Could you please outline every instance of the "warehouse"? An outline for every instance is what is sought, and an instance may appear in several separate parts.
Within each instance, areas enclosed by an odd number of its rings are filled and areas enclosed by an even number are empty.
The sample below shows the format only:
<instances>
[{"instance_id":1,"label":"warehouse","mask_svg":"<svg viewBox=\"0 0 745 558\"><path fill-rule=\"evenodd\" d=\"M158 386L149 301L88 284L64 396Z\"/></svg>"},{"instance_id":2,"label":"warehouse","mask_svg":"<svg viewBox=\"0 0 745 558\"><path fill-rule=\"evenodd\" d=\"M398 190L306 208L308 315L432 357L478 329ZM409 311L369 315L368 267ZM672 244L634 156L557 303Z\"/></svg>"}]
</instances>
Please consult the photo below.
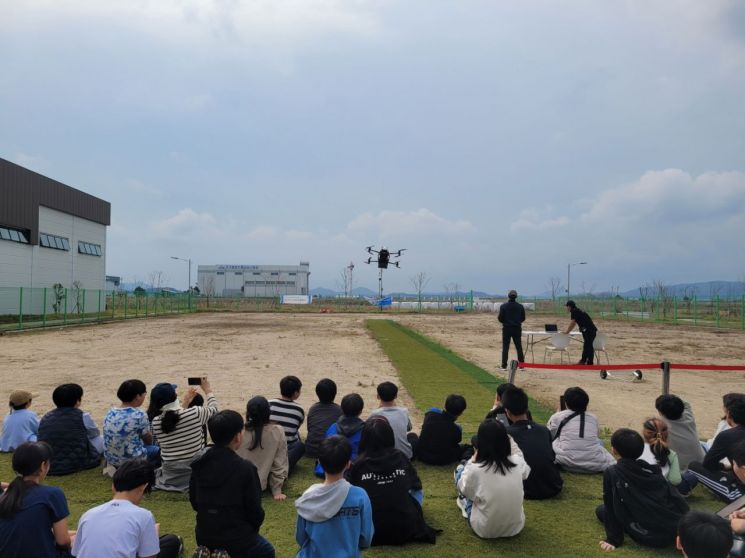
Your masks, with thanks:
<instances>
[{"instance_id":1,"label":"warehouse","mask_svg":"<svg viewBox=\"0 0 745 558\"><path fill-rule=\"evenodd\" d=\"M298 266L286 265L198 265L198 287L202 295L225 297L275 297L283 295L309 295L309 262L300 262Z\"/></svg>"},{"instance_id":2,"label":"warehouse","mask_svg":"<svg viewBox=\"0 0 745 558\"><path fill-rule=\"evenodd\" d=\"M18 311L19 297L9 294L21 288L29 289L23 311L39 313L43 306L41 292L58 284L67 289L73 288L77 291L96 291L83 295L98 298L98 290L105 288L106 244L107 227L110 223L111 207L109 203L8 161L0 158L0 279L0 314ZM86 302L78 298L78 302L84 306Z\"/></svg>"}]
</instances>

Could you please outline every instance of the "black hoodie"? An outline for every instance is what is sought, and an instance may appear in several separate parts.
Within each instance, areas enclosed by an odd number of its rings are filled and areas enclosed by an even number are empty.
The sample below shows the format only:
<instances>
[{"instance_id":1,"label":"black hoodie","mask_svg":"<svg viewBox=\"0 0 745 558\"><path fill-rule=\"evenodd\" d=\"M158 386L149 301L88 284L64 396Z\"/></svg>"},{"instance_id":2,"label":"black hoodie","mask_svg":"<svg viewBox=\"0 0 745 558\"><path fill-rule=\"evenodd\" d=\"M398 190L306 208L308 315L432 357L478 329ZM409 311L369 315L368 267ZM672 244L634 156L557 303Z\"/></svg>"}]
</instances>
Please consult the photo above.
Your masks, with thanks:
<instances>
[{"instance_id":1,"label":"black hoodie","mask_svg":"<svg viewBox=\"0 0 745 558\"><path fill-rule=\"evenodd\" d=\"M603 479L605 515L604 520L607 542L617 547L623 543L624 531L637 543L648 546L662 547L674 544L679 520L690 509L682 496L667 481L662 475L659 466L649 464L644 461L622 458L614 465L605 470Z\"/></svg>"},{"instance_id":2,"label":"black hoodie","mask_svg":"<svg viewBox=\"0 0 745 558\"><path fill-rule=\"evenodd\" d=\"M225 447L210 447L191 464L192 472L189 490L190 501L193 509L197 512L196 531L197 544L206 546L212 549L223 548L233 557L243 557L255 543L259 529L264 519L264 512L261 506L261 486L256 467L250 462L237 455L232 449Z\"/></svg>"}]
</instances>

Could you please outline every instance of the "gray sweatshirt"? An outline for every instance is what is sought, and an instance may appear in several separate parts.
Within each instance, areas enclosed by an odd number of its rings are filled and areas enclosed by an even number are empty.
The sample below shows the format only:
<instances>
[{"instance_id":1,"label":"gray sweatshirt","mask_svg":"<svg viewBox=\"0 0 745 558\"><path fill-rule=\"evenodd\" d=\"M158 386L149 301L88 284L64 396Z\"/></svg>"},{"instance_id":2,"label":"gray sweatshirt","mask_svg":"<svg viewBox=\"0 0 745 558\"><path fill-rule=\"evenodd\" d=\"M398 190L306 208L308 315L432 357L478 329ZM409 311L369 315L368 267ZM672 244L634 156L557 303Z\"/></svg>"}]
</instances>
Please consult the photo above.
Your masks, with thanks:
<instances>
[{"instance_id":1,"label":"gray sweatshirt","mask_svg":"<svg viewBox=\"0 0 745 558\"><path fill-rule=\"evenodd\" d=\"M351 485L348 481L341 479L329 485L321 484L314 484L305 491L302 496L297 499L295 504L299 515L308 521L316 523L327 521L338 513L345 501L349 492Z\"/></svg>"}]
</instances>

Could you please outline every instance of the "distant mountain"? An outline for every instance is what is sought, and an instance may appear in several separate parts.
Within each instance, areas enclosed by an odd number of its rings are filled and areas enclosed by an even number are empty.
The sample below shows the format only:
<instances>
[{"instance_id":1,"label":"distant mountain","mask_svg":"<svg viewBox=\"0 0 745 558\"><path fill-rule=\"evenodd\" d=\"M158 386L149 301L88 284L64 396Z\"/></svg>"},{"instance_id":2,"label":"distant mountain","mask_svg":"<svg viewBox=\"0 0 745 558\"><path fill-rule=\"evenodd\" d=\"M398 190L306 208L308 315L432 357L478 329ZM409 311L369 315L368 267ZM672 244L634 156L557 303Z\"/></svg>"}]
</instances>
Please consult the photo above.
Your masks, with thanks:
<instances>
[{"instance_id":1,"label":"distant mountain","mask_svg":"<svg viewBox=\"0 0 745 558\"><path fill-rule=\"evenodd\" d=\"M339 293L335 291L321 287L317 287L319 288L314 288L310 290L310 294L313 296L325 298L332 297L336 297Z\"/></svg>"}]
</instances>

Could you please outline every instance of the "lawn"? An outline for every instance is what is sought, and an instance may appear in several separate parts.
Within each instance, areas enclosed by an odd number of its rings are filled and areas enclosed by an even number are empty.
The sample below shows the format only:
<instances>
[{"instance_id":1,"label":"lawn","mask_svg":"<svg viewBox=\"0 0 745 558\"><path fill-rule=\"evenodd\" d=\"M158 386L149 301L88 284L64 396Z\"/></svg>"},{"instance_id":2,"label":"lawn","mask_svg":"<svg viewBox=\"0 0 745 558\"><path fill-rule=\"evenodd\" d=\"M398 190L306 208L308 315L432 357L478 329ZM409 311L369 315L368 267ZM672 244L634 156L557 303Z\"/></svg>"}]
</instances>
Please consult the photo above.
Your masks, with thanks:
<instances>
[{"instance_id":1,"label":"lawn","mask_svg":"<svg viewBox=\"0 0 745 558\"><path fill-rule=\"evenodd\" d=\"M512 539L490 541L482 540L472 534L456 506L451 467L435 467L416 464L426 492L424 509L427 522L443 531L436 545L410 545L402 548L386 547L371 549L364 554L370 557L406 556L424 558L434 553L443 557L509 556L517 558L541 556L582 558L602 554L597 543L605 536L602 527L594 517L594 508L601 502L602 476L565 474L565 487L560 497L547 501L525 501L526 525L522 533ZM448 393L460 393L467 399L468 407L460 421L467 437L475 433L482 418L492 405L496 385L502 381L442 346L394 322L386 320L368 320L367 327L398 371L401 382L412 396L419 410L426 410L432 406L442 406ZM295 510L293 502L313 481L311 460L302 459L286 486L287 501L277 502L265 497L263 502L267 517L260 532L276 547L278 557L293 557L298 547L294 541ZM110 481L96 470L65 477L48 478L48 483L59 486L65 491L71 510L70 524L73 529L84 511L107 500L110 495ZM189 557L194 547L194 516L185 494L152 493L143 505L154 512L163 533L175 533L184 537ZM674 550L658 551L641 548L629 540L613 554L620 557L665 557L680 556ZM721 506L700 487L688 501L692 508L713 510ZM531 399L531 410L535 420L545 422L552 410ZM0 480L12 479L9 455L3 453L0 457Z\"/></svg>"}]
</instances>

